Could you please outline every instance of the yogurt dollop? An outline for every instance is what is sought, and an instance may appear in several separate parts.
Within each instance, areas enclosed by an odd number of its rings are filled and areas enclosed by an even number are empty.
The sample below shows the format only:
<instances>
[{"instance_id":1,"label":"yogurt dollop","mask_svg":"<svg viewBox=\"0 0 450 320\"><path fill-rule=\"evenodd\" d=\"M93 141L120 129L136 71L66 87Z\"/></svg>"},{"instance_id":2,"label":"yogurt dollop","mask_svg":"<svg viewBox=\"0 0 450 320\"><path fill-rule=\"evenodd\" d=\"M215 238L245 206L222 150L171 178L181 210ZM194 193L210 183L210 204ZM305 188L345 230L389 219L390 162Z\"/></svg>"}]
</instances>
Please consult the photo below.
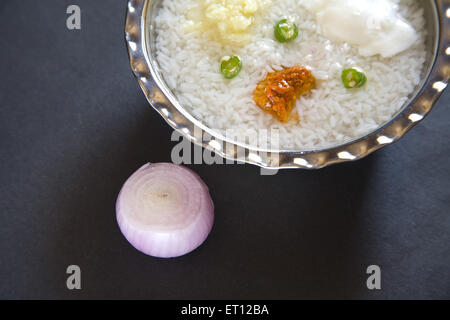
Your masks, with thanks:
<instances>
[{"instance_id":1,"label":"yogurt dollop","mask_svg":"<svg viewBox=\"0 0 450 320\"><path fill-rule=\"evenodd\" d=\"M332 41L342 41L358 48L361 55L366 56L371 56L379 54L384 57L391 57L408 49L419 39L418 35L414 28L398 14L398 6L390 0L309 0L305 2L305 7L315 15L324 35Z\"/></svg>"}]
</instances>

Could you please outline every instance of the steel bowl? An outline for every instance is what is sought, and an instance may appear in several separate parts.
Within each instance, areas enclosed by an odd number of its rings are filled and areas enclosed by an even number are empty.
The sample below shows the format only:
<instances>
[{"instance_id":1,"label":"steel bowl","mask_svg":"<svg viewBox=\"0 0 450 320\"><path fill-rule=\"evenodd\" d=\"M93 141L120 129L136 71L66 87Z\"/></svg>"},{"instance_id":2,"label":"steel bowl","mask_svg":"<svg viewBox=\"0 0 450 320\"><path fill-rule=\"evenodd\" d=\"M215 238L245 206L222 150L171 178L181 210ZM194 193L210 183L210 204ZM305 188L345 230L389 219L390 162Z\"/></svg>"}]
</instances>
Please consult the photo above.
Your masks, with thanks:
<instances>
[{"instance_id":1,"label":"steel bowl","mask_svg":"<svg viewBox=\"0 0 450 320\"><path fill-rule=\"evenodd\" d=\"M313 169L321 168L333 164L361 159L375 151L397 141L427 116L440 96L447 86L450 72L450 0L421 0L424 9L428 34L426 45L427 57L421 82L398 113L388 122L369 134L348 143L328 148L313 150L266 150L228 140L224 136L208 127L195 118L181 105L164 80L155 56L155 18L162 0L129 0L128 4L125 28L125 35L132 70L152 107L164 118L171 127L193 143L200 145L227 159L256 165L270 169L298 168ZM199 136L198 132L206 133Z\"/></svg>"}]
</instances>

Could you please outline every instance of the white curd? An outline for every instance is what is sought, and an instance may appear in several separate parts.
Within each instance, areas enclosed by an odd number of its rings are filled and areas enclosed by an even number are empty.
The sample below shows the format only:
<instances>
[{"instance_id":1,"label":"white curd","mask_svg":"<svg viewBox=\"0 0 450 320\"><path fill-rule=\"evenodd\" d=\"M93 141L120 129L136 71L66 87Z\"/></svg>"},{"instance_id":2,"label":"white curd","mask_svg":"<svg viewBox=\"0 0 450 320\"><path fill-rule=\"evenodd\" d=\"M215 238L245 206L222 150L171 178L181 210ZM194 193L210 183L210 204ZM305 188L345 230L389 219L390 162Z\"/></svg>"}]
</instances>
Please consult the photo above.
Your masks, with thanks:
<instances>
[{"instance_id":1,"label":"white curd","mask_svg":"<svg viewBox=\"0 0 450 320\"><path fill-rule=\"evenodd\" d=\"M418 35L412 26L398 14L397 7L392 1L388 0L309 0L306 5L308 10L314 13L325 37L333 41L342 41L358 48L361 55L366 56L371 56L379 54L384 57L391 57L410 48L418 39Z\"/></svg>"}]
</instances>

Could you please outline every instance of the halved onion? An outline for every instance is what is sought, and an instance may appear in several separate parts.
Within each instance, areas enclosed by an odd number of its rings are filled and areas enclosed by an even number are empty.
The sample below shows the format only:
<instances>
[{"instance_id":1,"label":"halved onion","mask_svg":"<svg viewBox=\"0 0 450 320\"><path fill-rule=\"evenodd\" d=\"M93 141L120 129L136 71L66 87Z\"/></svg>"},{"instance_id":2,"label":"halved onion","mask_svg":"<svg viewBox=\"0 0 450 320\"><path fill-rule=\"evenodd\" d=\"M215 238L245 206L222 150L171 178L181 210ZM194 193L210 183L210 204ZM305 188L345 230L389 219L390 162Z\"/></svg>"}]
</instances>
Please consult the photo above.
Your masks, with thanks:
<instances>
[{"instance_id":1,"label":"halved onion","mask_svg":"<svg viewBox=\"0 0 450 320\"><path fill-rule=\"evenodd\" d=\"M135 248L144 253L155 257L168 258L182 256L194 250L204 242L211 230L214 219L214 206L207 187L200 177L192 171L184 167L168 163L145 164L127 180L119 194L116 205L116 215L118 224L124 236Z\"/></svg>"}]
</instances>

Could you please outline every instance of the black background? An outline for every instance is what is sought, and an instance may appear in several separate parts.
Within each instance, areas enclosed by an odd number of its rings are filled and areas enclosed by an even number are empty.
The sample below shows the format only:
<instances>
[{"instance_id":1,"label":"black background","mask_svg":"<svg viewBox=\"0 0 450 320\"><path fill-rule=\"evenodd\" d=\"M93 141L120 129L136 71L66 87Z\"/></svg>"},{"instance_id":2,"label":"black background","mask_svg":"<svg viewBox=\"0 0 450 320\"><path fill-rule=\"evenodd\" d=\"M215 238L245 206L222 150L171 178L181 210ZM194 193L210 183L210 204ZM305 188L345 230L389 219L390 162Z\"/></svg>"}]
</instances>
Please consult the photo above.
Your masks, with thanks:
<instances>
[{"instance_id":1,"label":"black background","mask_svg":"<svg viewBox=\"0 0 450 320\"><path fill-rule=\"evenodd\" d=\"M0 122L0 298L150 298L206 299L387 298L450 298L450 159L449 93L444 95L430 116L398 143L358 162L330 167L319 171L284 171L275 176L260 176L258 168L244 165L212 166L201 165L192 167L208 184L216 206L215 226L205 244L189 255L174 260L162 260L145 256L131 247L122 236L115 222L115 200L121 186L128 176L146 162L170 161L171 131L159 115L150 108L130 70L123 35L126 1L114 0L21 0L1 0L0 5ZM372 264L381 265L383 278L382 291L372 292L366 289L366 267ZM66 9L69 4L79 4L82 10L82 31L69 31L66 27ZM66 267L73 263L82 268L82 291L66 290Z\"/></svg>"}]
</instances>

